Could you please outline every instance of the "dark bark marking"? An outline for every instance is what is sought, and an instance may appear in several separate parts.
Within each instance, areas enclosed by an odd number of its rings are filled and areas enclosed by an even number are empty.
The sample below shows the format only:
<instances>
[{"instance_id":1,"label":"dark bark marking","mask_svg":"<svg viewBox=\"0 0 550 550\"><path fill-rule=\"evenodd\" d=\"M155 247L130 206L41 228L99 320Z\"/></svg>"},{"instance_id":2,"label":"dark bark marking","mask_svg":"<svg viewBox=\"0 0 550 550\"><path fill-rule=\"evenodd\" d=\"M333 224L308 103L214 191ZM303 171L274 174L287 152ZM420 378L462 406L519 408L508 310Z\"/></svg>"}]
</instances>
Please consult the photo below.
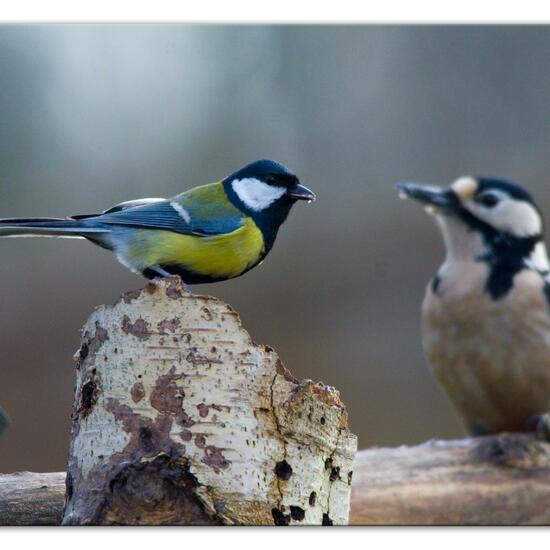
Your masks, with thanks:
<instances>
[{"instance_id":1,"label":"dark bark marking","mask_svg":"<svg viewBox=\"0 0 550 550\"><path fill-rule=\"evenodd\" d=\"M278 478L285 481L289 480L293 473L292 466L285 460L276 463L274 470L275 473Z\"/></svg>"},{"instance_id":2,"label":"dark bark marking","mask_svg":"<svg viewBox=\"0 0 550 550\"><path fill-rule=\"evenodd\" d=\"M139 402L144 398L145 394L144 386L141 382L137 382L132 386L131 391L131 397L134 403L138 403Z\"/></svg>"},{"instance_id":3,"label":"dark bark marking","mask_svg":"<svg viewBox=\"0 0 550 550\"><path fill-rule=\"evenodd\" d=\"M185 393L183 389L176 385L176 381L182 379L184 375L175 373L175 366L172 366L168 373L159 377L151 394L150 399L150 403L155 409L164 414L178 415L182 412L183 402L185 397Z\"/></svg>"},{"instance_id":4,"label":"dark bark marking","mask_svg":"<svg viewBox=\"0 0 550 550\"><path fill-rule=\"evenodd\" d=\"M133 324L127 315L124 315L122 321L121 327L123 331L127 334L131 334L136 337L141 341L148 340L151 336L149 329L148 324L145 320L140 317Z\"/></svg>"},{"instance_id":5,"label":"dark bark marking","mask_svg":"<svg viewBox=\"0 0 550 550\"><path fill-rule=\"evenodd\" d=\"M192 347L189 351L185 358L186 361L191 364L195 367L202 365L207 365L213 363L219 364L223 362L218 359L214 358L210 358L204 355L199 354L196 347Z\"/></svg>"},{"instance_id":6,"label":"dark bark marking","mask_svg":"<svg viewBox=\"0 0 550 550\"><path fill-rule=\"evenodd\" d=\"M201 310L203 313L202 317L207 321L212 321L214 317L211 311L205 306L204 305L201 309Z\"/></svg>"},{"instance_id":7,"label":"dark bark marking","mask_svg":"<svg viewBox=\"0 0 550 550\"><path fill-rule=\"evenodd\" d=\"M274 522L275 525L280 526L288 526L290 522L290 515L285 515L277 508L273 508L272 510L272 514Z\"/></svg>"},{"instance_id":8,"label":"dark bark marking","mask_svg":"<svg viewBox=\"0 0 550 550\"><path fill-rule=\"evenodd\" d=\"M301 507L292 505L290 507L290 514L292 519L296 521L302 521L305 517L305 512Z\"/></svg>"},{"instance_id":9,"label":"dark bark marking","mask_svg":"<svg viewBox=\"0 0 550 550\"><path fill-rule=\"evenodd\" d=\"M202 418L204 418L208 415L209 411L209 407L203 403L199 403L201 404L197 405L197 408L199 412L199 416Z\"/></svg>"},{"instance_id":10,"label":"dark bark marking","mask_svg":"<svg viewBox=\"0 0 550 550\"><path fill-rule=\"evenodd\" d=\"M222 449L215 446L210 445L205 447L204 451L205 455L200 461L213 469L218 474L222 469L226 469L230 466L231 462L222 454Z\"/></svg>"},{"instance_id":11,"label":"dark bark marking","mask_svg":"<svg viewBox=\"0 0 550 550\"><path fill-rule=\"evenodd\" d=\"M180 325L180 319L175 317L171 319L165 319L159 322L157 325L158 330L160 334L167 334L168 331L174 334Z\"/></svg>"},{"instance_id":12,"label":"dark bark marking","mask_svg":"<svg viewBox=\"0 0 550 550\"><path fill-rule=\"evenodd\" d=\"M124 302L124 303L128 304L139 297L141 293L141 290L137 290L129 291L122 294L122 298Z\"/></svg>"},{"instance_id":13,"label":"dark bark marking","mask_svg":"<svg viewBox=\"0 0 550 550\"><path fill-rule=\"evenodd\" d=\"M221 518L209 514L196 492L199 484L196 478L189 470L189 462L185 459L174 459L167 455L160 455L151 461L124 465L110 483L110 490L101 513L101 523L125 525L180 525L184 524L203 525L222 525Z\"/></svg>"},{"instance_id":14,"label":"dark bark marking","mask_svg":"<svg viewBox=\"0 0 550 550\"><path fill-rule=\"evenodd\" d=\"M182 440L182 441L187 442L191 441L193 433L189 430L185 429L180 432L179 435Z\"/></svg>"},{"instance_id":15,"label":"dark bark marking","mask_svg":"<svg viewBox=\"0 0 550 550\"><path fill-rule=\"evenodd\" d=\"M95 331L92 336L87 330L82 339L81 347L78 354L77 367L78 369L83 368L90 368L95 362L95 356L105 341L110 340L106 329L104 329L97 320L95 323Z\"/></svg>"}]
</instances>

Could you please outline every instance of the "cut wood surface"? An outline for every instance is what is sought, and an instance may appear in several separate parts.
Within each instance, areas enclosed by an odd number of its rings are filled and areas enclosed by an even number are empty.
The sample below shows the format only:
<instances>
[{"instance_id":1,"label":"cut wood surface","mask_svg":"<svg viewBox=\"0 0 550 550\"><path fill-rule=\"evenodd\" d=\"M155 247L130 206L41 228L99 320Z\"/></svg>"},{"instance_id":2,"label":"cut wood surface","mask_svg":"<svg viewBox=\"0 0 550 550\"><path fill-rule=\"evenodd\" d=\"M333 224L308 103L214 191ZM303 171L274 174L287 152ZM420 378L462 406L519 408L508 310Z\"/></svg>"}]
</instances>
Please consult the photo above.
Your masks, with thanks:
<instances>
[{"instance_id":1,"label":"cut wood surface","mask_svg":"<svg viewBox=\"0 0 550 550\"><path fill-rule=\"evenodd\" d=\"M63 524L149 524L334 525L348 523L352 468L358 440L347 428L347 413L336 389L321 383L296 379L284 366L272 348L255 344L242 326L238 314L228 305L213 297L185 293L177 276L149 283L143 290L127 293L114 305L98 307L84 326L80 350L77 354L77 375L67 477L67 498Z\"/></svg>"}]
</instances>

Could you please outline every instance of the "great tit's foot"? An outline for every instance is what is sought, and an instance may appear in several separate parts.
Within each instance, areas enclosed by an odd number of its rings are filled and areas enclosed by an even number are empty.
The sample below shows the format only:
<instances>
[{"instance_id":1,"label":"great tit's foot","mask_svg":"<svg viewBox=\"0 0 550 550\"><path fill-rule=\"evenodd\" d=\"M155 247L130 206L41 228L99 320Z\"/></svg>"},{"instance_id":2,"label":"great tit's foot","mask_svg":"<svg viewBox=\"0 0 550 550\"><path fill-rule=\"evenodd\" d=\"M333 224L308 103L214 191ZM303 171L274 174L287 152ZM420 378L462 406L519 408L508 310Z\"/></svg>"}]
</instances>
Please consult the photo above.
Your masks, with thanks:
<instances>
[{"instance_id":1,"label":"great tit's foot","mask_svg":"<svg viewBox=\"0 0 550 550\"><path fill-rule=\"evenodd\" d=\"M158 266L152 266L143 271L143 275L150 279L149 284L155 286L162 282L166 282L170 280L174 281L177 285L181 283L184 293L191 294L191 290L189 286L183 280L180 275L168 273L168 272Z\"/></svg>"},{"instance_id":2,"label":"great tit's foot","mask_svg":"<svg viewBox=\"0 0 550 550\"><path fill-rule=\"evenodd\" d=\"M183 288L184 293L189 294L191 294L191 290L190 288L181 277L180 275L167 273L167 274L160 277L160 280L165 280L169 279L174 280L176 281L176 285L180 281Z\"/></svg>"},{"instance_id":3,"label":"great tit's foot","mask_svg":"<svg viewBox=\"0 0 550 550\"><path fill-rule=\"evenodd\" d=\"M181 280L182 285L185 293L191 293L190 287L183 280L180 275L170 273L161 267L157 265L148 267L144 272L143 272L145 276L153 279L158 278L162 279L169 278L176 278Z\"/></svg>"}]
</instances>

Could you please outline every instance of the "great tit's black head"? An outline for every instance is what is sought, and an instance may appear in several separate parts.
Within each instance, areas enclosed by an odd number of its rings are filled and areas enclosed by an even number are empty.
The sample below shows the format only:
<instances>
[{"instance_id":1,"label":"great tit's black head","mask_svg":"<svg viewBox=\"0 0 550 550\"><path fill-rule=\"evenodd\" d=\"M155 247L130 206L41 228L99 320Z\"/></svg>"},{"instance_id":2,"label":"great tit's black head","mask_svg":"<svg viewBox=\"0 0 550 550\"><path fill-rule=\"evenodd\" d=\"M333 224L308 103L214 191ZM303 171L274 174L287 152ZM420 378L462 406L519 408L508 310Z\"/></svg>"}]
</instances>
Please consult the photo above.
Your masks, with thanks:
<instances>
[{"instance_id":1,"label":"great tit's black head","mask_svg":"<svg viewBox=\"0 0 550 550\"><path fill-rule=\"evenodd\" d=\"M244 167L224 179L223 183L230 197L234 197L245 210L257 213L280 206L288 206L299 200L315 201L315 194L306 187L301 184L297 176L284 166L274 161L268 160L258 160Z\"/></svg>"},{"instance_id":2,"label":"great tit's black head","mask_svg":"<svg viewBox=\"0 0 550 550\"><path fill-rule=\"evenodd\" d=\"M517 184L505 180L483 177L461 177L446 189L428 185L412 183L399 184L398 188L402 196L414 199L424 204L429 212L441 219L444 224L447 219L461 222L471 230L480 232L487 237L497 237L515 239L533 239L542 238L543 224L540 212L529 193Z\"/></svg>"}]
</instances>

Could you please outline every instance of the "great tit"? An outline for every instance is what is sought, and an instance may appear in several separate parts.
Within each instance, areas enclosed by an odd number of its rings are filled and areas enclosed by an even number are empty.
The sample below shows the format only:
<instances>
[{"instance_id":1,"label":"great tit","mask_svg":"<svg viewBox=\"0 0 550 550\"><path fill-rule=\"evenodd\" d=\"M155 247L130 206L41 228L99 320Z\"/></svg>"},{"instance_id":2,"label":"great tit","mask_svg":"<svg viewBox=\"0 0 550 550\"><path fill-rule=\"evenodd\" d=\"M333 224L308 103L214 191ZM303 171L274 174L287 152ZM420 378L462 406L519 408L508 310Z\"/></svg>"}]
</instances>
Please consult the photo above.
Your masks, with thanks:
<instances>
[{"instance_id":1,"label":"great tit","mask_svg":"<svg viewBox=\"0 0 550 550\"><path fill-rule=\"evenodd\" d=\"M543 224L541 214L529 193L515 183L484 177L462 177L446 189L425 185L409 183L398 186L402 195L419 201L433 214L442 233L446 251L445 261L427 287L422 309L423 347L430 367L464 420L470 432L475 435L508 431L531 431L540 427L540 420L550 408L550 289L549 262L543 238Z\"/></svg>"},{"instance_id":2,"label":"great tit","mask_svg":"<svg viewBox=\"0 0 550 550\"><path fill-rule=\"evenodd\" d=\"M170 199L154 198L135 200L121 203L99 214L73 216L68 218L22 218L0 219L0 237L35 236L49 236L71 238L84 238L115 253L118 260L129 269L148 278L179 275L186 284L212 283L240 276L260 263L272 248L278 231L295 202L301 200L311 201L315 199L314 193L300 183L296 175L280 164L269 160L259 160L244 167L221 181L193 188Z\"/></svg>"}]
</instances>

